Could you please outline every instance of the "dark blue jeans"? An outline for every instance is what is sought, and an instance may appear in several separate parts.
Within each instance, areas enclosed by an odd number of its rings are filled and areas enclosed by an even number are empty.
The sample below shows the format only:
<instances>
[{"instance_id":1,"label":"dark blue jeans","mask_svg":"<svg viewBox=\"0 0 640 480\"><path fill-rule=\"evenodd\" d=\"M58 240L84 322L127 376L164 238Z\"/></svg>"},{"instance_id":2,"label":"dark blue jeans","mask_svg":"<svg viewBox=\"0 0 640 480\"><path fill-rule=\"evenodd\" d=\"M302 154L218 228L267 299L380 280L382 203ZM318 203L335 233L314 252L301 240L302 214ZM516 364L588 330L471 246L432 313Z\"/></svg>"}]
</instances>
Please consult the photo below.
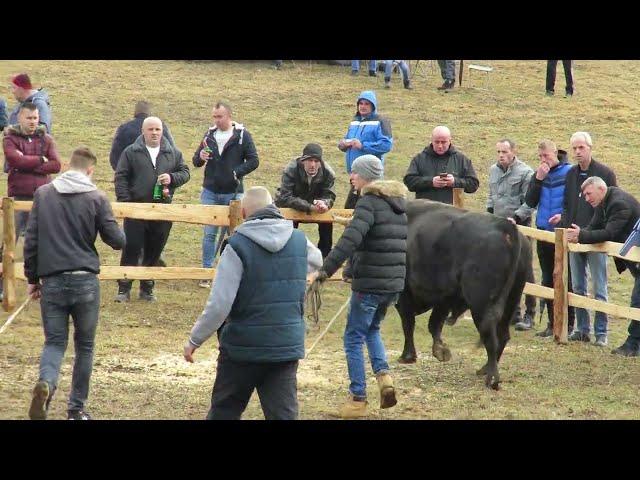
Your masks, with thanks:
<instances>
[{"instance_id":1,"label":"dark blue jeans","mask_svg":"<svg viewBox=\"0 0 640 480\"><path fill-rule=\"evenodd\" d=\"M75 358L73 368L71 389L68 405L68 410L83 410L88 397L90 380L92 372L94 344L100 304L100 291L99 282L96 275L91 273L74 274L64 273L42 279L41 311L45 337L45 342L40 361L40 369L39 380L48 382L51 393L56 389L62 360L68 343L69 327L69 316L73 319L74 331Z\"/></svg>"},{"instance_id":2,"label":"dark blue jeans","mask_svg":"<svg viewBox=\"0 0 640 480\"><path fill-rule=\"evenodd\" d=\"M627 262L627 266L634 278L634 285L631 296L631 307L640 308L640 266L636 263ZM640 321L631 320L628 329L629 336L625 343L636 349L640 348Z\"/></svg>"}]
</instances>

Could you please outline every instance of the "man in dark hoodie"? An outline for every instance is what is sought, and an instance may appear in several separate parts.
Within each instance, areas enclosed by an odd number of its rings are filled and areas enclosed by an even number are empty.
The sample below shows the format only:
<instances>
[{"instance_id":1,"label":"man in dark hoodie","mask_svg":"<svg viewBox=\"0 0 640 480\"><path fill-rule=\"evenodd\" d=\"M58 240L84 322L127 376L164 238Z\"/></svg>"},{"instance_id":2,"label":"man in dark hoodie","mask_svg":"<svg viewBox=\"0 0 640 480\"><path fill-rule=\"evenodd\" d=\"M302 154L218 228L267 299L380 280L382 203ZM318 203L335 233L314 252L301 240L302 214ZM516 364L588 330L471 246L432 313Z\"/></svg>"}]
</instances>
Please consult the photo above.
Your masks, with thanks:
<instances>
[{"instance_id":1,"label":"man in dark hoodie","mask_svg":"<svg viewBox=\"0 0 640 480\"><path fill-rule=\"evenodd\" d=\"M73 152L70 162L70 169L49 184L43 186L36 191L26 233L24 249L24 272L28 282L28 294L35 299L42 297L40 304L45 338L44 348L40 360L39 379L34 389L29 414L30 419L46 419L48 408L57 386L61 363L67 346L69 330L69 315L73 319L75 352L71 389L68 404L68 420L87 420L91 418L85 410L93 364L93 352L100 305L100 288L97 275L100 271L100 261L94 245L98 232L105 243L117 250L123 247L125 238L116 221L105 193L97 189L91 179L97 159L88 148L80 147Z\"/></svg>"},{"instance_id":2,"label":"man in dark hoodie","mask_svg":"<svg viewBox=\"0 0 640 480\"><path fill-rule=\"evenodd\" d=\"M143 122L142 135L123 152L115 173L115 188L117 200L121 202L164 203L171 203L175 190L189 181L190 175L188 166L184 163L182 154L178 149L171 147L167 139L162 136L162 121L156 117L147 117ZM120 266L136 266L142 250L144 250L142 263L143 267L156 265L167 242L172 225L171 221L155 221L126 218L124 222L124 230L127 237L127 243L122 254ZM141 280L139 298L148 301L155 301L154 280ZM129 302L132 280L118 280L119 288L115 302ZM162 187L162 199L154 198L154 191L159 183Z\"/></svg>"},{"instance_id":3,"label":"man in dark hoodie","mask_svg":"<svg viewBox=\"0 0 640 480\"><path fill-rule=\"evenodd\" d=\"M302 156L290 162L284 170L280 186L275 201L275 206L283 208L290 208L307 213L324 213L331 209L334 203L336 196L334 189L335 175L332 169L322 158L322 150L321 145L310 143L303 150ZM331 250L333 223L318 223L319 241L318 246L324 259ZM294 222L294 228L298 228L298 222Z\"/></svg>"},{"instance_id":4,"label":"man in dark hoodie","mask_svg":"<svg viewBox=\"0 0 640 480\"><path fill-rule=\"evenodd\" d=\"M243 178L259 166L259 158L251 134L245 129L243 125L232 120L232 109L229 104L222 102L217 102L212 111L214 125L209 128L193 156L192 162L195 167L205 167L201 197L201 203L205 205L229 205L232 200L238 200L242 198L243 191ZM211 225L205 225L202 246L202 268L212 268L216 252L216 239L219 227ZM204 288L210 288L210 281L201 281L199 285Z\"/></svg>"},{"instance_id":5,"label":"man in dark hoodie","mask_svg":"<svg viewBox=\"0 0 640 480\"><path fill-rule=\"evenodd\" d=\"M110 155L110 163L114 171L117 169L117 165L121 155L125 148L134 143L137 138L142 134L142 123L151 113L151 103L144 101L138 101L135 105L133 119L120 125L117 129L113 140ZM173 148L176 148L173 138L166 123L162 122L162 134Z\"/></svg>"},{"instance_id":6,"label":"man in dark hoodie","mask_svg":"<svg viewBox=\"0 0 640 480\"><path fill-rule=\"evenodd\" d=\"M529 184L525 199L527 205L532 208L537 208L536 227L539 229L554 232L554 225L549 222L555 215L562 212L567 174L572 167L567 160L567 151L559 150L551 140L542 140L538 146L538 156L541 162ZM555 254L555 244L537 240L537 253L542 275L542 286L553 287L553 274ZM554 316L552 300L546 300L548 319L547 327L543 332L538 332L535 336L546 337L553 337L553 328ZM568 307L568 332L572 334L575 318L575 307ZM572 292L570 265L569 267L568 289Z\"/></svg>"},{"instance_id":7,"label":"man in dark hoodie","mask_svg":"<svg viewBox=\"0 0 640 480\"><path fill-rule=\"evenodd\" d=\"M406 202L407 188L397 181L381 181L383 172L381 160L372 155L364 155L355 160L352 166L351 179L354 186L362 194L355 207L353 217L337 244L331 251L317 274L312 275L311 280L323 281L332 276L347 258L352 258L353 279L351 300L344 337L344 344L350 381L349 398L340 410L339 416L343 418L355 418L367 416L365 364L362 345L366 342L373 371L376 376L380 393L380 408L392 408L397 402L384 345L380 333L380 325L386 314L388 307L395 304L405 285L406 265L407 228Z\"/></svg>"},{"instance_id":8,"label":"man in dark hoodie","mask_svg":"<svg viewBox=\"0 0 640 480\"><path fill-rule=\"evenodd\" d=\"M209 420L239 420L256 388L266 420L295 420L298 416L297 387L297 362L305 356L304 347L305 328L303 314L307 274L318 269L322 262L320 251L314 247L301 231L294 229L291 221L285 219L274 205L267 189L263 187L253 187L248 190L242 201L242 209L245 220L234 232L222 254L208 301L192 330L183 352L186 361L193 362L193 353L219 329L219 350L216 377L211 396L211 407L207 416Z\"/></svg>"},{"instance_id":9,"label":"man in dark hoodie","mask_svg":"<svg viewBox=\"0 0 640 480\"><path fill-rule=\"evenodd\" d=\"M448 204L453 204L453 188L463 188L466 193L474 193L479 188L479 182L470 159L456 149L451 142L452 137L449 129L445 126L438 126L433 130L430 145L412 159L404 179L404 183L410 191L416 192L416 198L423 198Z\"/></svg>"}]
</instances>

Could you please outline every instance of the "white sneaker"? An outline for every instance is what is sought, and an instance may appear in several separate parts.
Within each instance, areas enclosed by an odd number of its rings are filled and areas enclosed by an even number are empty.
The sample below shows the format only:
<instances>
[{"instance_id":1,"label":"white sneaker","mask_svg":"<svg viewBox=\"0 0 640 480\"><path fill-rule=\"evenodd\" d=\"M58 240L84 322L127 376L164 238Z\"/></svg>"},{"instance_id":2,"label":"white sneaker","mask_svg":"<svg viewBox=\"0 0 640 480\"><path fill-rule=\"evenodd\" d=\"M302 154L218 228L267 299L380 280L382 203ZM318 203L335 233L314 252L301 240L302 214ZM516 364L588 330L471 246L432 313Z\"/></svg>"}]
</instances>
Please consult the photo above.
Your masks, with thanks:
<instances>
[{"instance_id":1,"label":"white sneaker","mask_svg":"<svg viewBox=\"0 0 640 480\"><path fill-rule=\"evenodd\" d=\"M211 281L209 280L201 280L198 284L198 286L202 288L206 288L210 289L211 287Z\"/></svg>"}]
</instances>

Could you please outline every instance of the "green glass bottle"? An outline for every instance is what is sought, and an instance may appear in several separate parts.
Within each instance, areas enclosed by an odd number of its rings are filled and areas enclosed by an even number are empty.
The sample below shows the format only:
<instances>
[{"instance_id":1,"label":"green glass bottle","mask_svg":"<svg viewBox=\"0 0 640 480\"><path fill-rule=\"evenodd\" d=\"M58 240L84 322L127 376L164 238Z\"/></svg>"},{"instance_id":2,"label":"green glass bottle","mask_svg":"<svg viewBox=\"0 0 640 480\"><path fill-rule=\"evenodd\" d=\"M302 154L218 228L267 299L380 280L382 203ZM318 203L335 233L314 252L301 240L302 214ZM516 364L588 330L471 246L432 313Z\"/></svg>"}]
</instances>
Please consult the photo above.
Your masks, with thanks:
<instances>
[{"instance_id":1,"label":"green glass bottle","mask_svg":"<svg viewBox=\"0 0 640 480\"><path fill-rule=\"evenodd\" d=\"M162 185L161 185L158 183L157 182L154 186L153 193L153 199L156 200L162 200L163 197L162 192Z\"/></svg>"}]
</instances>

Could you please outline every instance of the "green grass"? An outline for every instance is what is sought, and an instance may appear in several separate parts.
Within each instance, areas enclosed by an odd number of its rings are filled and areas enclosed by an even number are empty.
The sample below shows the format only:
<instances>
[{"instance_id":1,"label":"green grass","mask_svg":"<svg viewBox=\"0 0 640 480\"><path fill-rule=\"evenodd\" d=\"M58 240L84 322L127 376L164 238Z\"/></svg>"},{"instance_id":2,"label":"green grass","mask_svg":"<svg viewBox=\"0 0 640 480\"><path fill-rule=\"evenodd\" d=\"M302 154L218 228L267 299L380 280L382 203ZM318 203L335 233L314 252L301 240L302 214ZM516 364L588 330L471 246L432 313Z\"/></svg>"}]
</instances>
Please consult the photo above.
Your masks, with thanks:
<instances>
[{"instance_id":1,"label":"green grass","mask_svg":"<svg viewBox=\"0 0 640 480\"><path fill-rule=\"evenodd\" d=\"M637 84L640 79L640 62L578 61L576 67L576 95L571 99L544 97L545 61L474 61L494 66L490 92L464 88L446 94L436 91L440 73L414 78L414 91L406 91L394 77L391 90L384 90L382 79L349 76L350 68L288 61L282 71L270 70L268 62L78 61L0 61L0 78L22 70L30 73L35 84L44 86L52 96L53 130L62 159L66 159L77 145L88 144L98 155L100 163L94 180L115 200L108 155L115 128L131 116L135 101L143 98L155 103L155 113L167 122L188 163L209 123L212 103L221 98L234 105L236 119L247 126L255 140L262 164L247 180L247 185L264 185L275 192L283 166L310 142L321 143L327 160L339 174L337 205L343 205L348 186L341 153L336 147L355 111L355 98L362 89L376 89L381 111L393 121L394 149L386 158L386 178L401 179L411 158L427 146L432 128L441 123L451 128L455 145L471 158L481 181L479 192L464 198L469 209L484 210L489 165L494 162L496 141L506 135L520 144L520 158L535 167L537 141L548 137L567 150L570 135L577 130L589 130L595 142L594 156L613 168L623 189L640 196L637 174L640 139L635 132L639 111ZM378 410L374 377L369 378L371 418L408 419L470 418L478 419L529 418L640 418L640 400L637 396L640 374L639 360L618 358L589 344L558 346L551 341L535 338L532 332L514 332L501 362L502 391L488 391L473 371L484 363L485 351L476 347L477 333L469 319L443 331L454 355L450 363L440 363L432 357L425 317L419 318L415 339L421 355L416 365L398 365L403 339L398 314L390 310L382 329L398 391L399 404L391 410ZM182 346L208 295L195 281L159 281L156 290L160 302L149 306L135 300L127 305L115 304L116 282L102 282L101 318L98 334L89 410L97 418L124 419L200 419L206 414L215 370L216 338L197 351L195 365L182 360ZM0 338L0 419L25 419L37 371L43 338L38 305L33 303ZM330 419L346 396L348 382L341 338L345 313L299 369L300 418ZM170 266L200 266L202 228L175 223L164 256ZM309 346L350 293L343 284L325 287L320 325L310 325ZM51 406L51 418L63 418L69 388L73 349L71 345L62 367L59 390ZM610 302L628 306L632 284L629 274L619 276L610 262ZM198 203L203 170L192 168L192 180L175 195L176 203ZM610 319L610 344L614 348L626 337L626 319ZM120 255L99 243L103 264L118 264ZM253 398L244 418L262 418L257 398ZM303 226L310 238L318 240L314 225ZM564 79L560 67L556 92L562 92ZM19 286L18 299L24 298L24 286ZM343 230L336 226L335 240ZM4 180L0 192L7 193Z\"/></svg>"}]
</instances>

